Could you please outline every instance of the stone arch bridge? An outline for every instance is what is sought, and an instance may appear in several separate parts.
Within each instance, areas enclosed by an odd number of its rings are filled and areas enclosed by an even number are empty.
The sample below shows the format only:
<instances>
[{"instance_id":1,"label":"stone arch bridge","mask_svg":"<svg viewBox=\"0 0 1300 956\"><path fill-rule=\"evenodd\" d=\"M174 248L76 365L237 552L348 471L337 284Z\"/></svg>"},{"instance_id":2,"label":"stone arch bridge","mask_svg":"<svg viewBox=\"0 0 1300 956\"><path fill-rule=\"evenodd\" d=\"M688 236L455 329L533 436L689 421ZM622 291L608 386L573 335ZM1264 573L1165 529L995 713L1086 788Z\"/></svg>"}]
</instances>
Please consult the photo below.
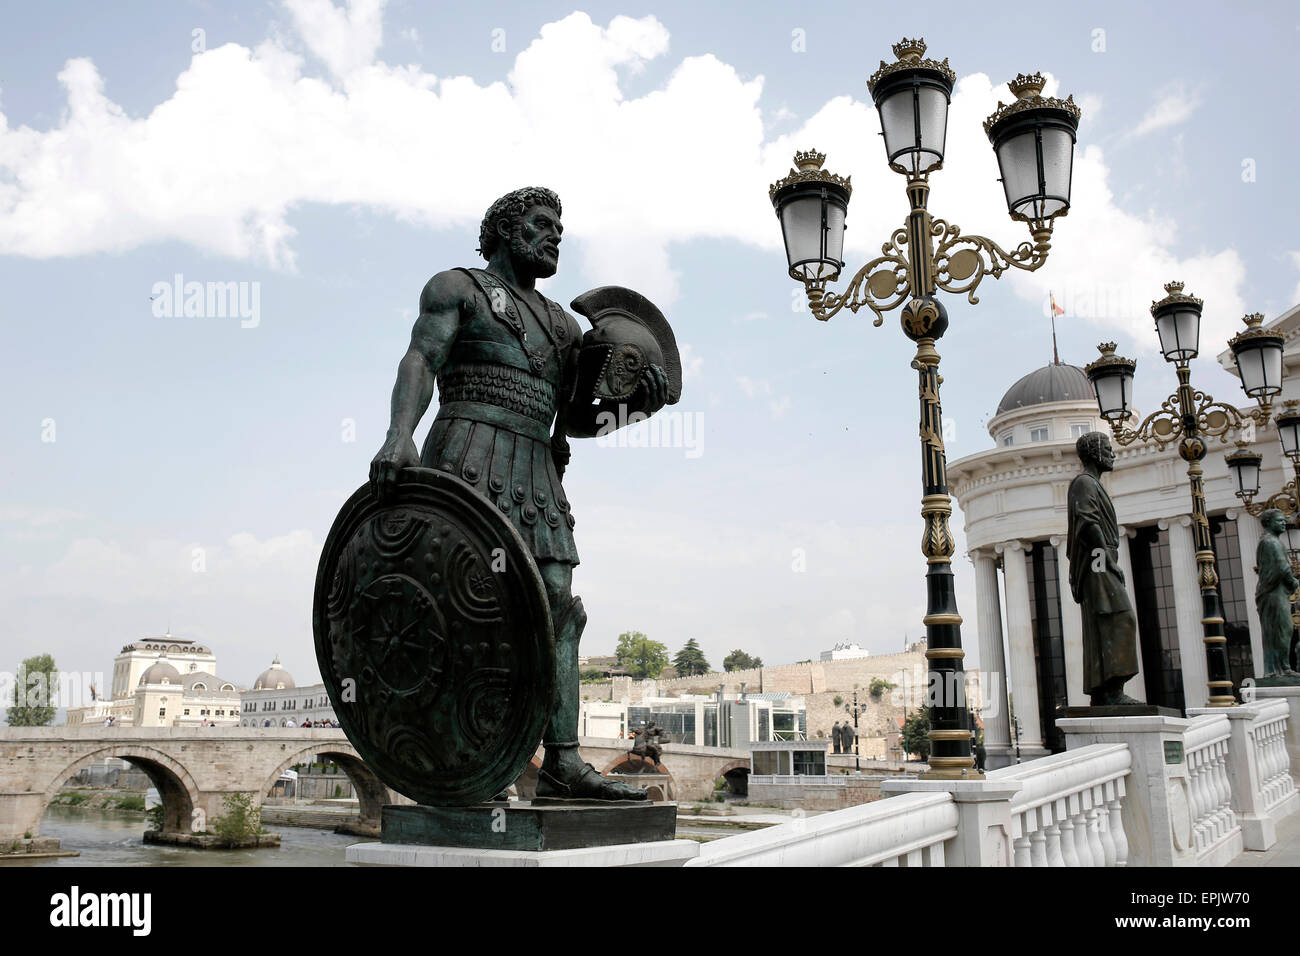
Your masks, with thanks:
<instances>
[{"instance_id":1,"label":"stone arch bridge","mask_svg":"<svg viewBox=\"0 0 1300 956\"><path fill-rule=\"evenodd\" d=\"M252 793L258 806L286 768L324 758L334 762L349 776L359 800L361 830L378 830L382 805L413 802L389 789L371 772L339 728L106 728L93 726L31 728L0 728L0 842L38 835L44 811L69 778L82 769L107 758L124 759L146 774L159 794L164 810L164 834L193 833L195 821L210 820L223 813L223 799L231 793ZM657 797L680 800L708 798L718 780L727 780L739 791L750 769L747 751L669 743L657 768L644 768L637 757L629 757L630 741L601 738L580 738L582 757L603 773L632 774L649 769L644 784L660 788ZM520 795L527 796L543 756L540 747L532 765L519 782Z\"/></svg>"}]
</instances>

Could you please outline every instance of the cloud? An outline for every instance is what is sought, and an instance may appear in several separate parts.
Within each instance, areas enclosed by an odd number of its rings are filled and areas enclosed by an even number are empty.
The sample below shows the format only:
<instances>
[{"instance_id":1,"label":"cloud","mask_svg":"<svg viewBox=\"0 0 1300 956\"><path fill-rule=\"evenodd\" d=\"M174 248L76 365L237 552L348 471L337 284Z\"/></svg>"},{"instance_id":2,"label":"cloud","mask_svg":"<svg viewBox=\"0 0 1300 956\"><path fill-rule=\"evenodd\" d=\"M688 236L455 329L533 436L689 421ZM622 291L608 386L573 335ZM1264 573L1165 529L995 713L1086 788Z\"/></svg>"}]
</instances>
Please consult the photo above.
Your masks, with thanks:
<instances>
[{"instance_id":1,"label":"cloud","mask_svg":"<svg viewBox=\"0 0 1300 956\"><path fill-rule=\"evenodd\" d=\"M1189 92L1182 84L1172 84L1165 87L1157 94L1159 98L1133 130L1132 135L1136 137L1182 123L1192 115L1200 104L1200 97L1193 92Z\"/></svg>"},{"instance_id":2,"label":"cloud","mask_svg":"<svg viewBox=\"0 0 1300 956\"><path fill-rule=\"evenodd\" d=\"M356 70L371 63L382 42L382 15L386 0L349 0L346 10L336 7L328 0L285 0L298 33L311 51L325 63L336 76L345 78ZM408 33L419 42L413 27Z\"/></svg>"},{"instance_id":3,"label":"cloud","mask_svg":"<svg viewBox=\"0 0 1300 956\"><path fill-rule=\"evenodd\" d=\"M1287 253L1294 267L1300 270L1300 250L1294 250ZM1292 295L1292 300L1296 302L1300 302L1300 284L1298 284Z\"/></svg>"},{"instance_id":4,"label":"cloud","mask_svg":"<svg viewBox=\"0 0 1300 956\"><path fill-rule=\"evenodd\" d=\"M602 27L580 12L548 24L516 57L504 83L437 75L420 66L392 66L380 60L382 4L374 0L337 8L324 0L287 0L300 41L329 71L322 78L290 39L273 36L251 49L233 43L195 55L168 99L134 119L104 95L104 80L90 59L70 59L57 76L68 98L64 116L52 129L10 128L0 113L0 253L43 258L119 250L176 240L216 255L294 268L293 210L306 204L357 205L432 228L474 229L485 206L507 189L532 182L548 183L563 196L567 230L563 258L575 252L585 280L633 286L667 308L679 292L672 244L699 238L726 239L778 252L782 244L767 201L767 185L787 172L794 150L815 146L828 154L828 167L854 177L847 246L854 262L871 257L902 220L902 180L884 165L874 106L846 95L831 99L797 127L771 139L765 131L762 77L747 78L713 55L690 56L672 64L666 79L637 97L625 95L622 78L669 54L669 31L656 17L615 17ZM1089 116L1085 112L1075 167L1073 208L1058 225L1048 268L1037 274L1007 273L1016 294L1037 306L1050 286L1071 315L1149 340L1145 308L1165 278L1193 277L1211 323L1240 313L1244 265L1234 249L1208 249L1187 258L1175 254L1176 224L1115 203L1104 152L1088 138ZM1009 221L998 184L999 170L980 123L1010 91L978 73L961 77L951 104L946 167L932 179L931 208L969 233L987 234L1009 249L1028 238L1023 226ZM1186 118L1198 100L1184 89L1170 87L1138 128L1159 129ZM709 177L708 202L700 202L699 156L726 175ZM1093 110L1101 99L1091 93L1082 101ZM1060 86L1049 74L1047 93Z\"/></svg>"}]
</instances>

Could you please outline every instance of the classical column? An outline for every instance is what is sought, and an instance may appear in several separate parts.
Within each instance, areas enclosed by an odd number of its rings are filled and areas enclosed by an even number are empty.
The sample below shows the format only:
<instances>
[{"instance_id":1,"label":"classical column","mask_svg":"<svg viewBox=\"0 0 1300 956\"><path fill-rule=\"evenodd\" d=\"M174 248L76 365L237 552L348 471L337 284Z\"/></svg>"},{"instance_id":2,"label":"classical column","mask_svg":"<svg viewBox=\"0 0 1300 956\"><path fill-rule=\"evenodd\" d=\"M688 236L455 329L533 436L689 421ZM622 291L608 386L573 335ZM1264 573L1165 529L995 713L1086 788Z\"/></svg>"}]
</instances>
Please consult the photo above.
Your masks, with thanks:
<instances>
[{"instance_id":1,"label":"classical column","mask_svg":"<svg viewBox=\"0 0 1300 956\"><path fill-rule=\"evenodd\" d=\"M1121 525L1118 529L1119 533L1119 543L1118 550L1120 567L1125 579L1125 588L1132 607L1137 615L1138 606L1131 560L1130 542L1136 535L1136 530ZM1126 683L1123 692L1136 699L1143 702L1147 700L1140 630L1137 635L1138 647L1138 673Z\"/></svg>"},{"instance_id":2,"label":"classical column","mask_svg":"<svg viewBox=\"0 0 1300 956\"><path fill-rule=\"evenodd\" d=\"M1264 674L1264 652L1262 642L1262 631L1254 598L1258 580L1255 557L1261 534L1261 527L1258 517L1233 509L1226 512L1226 517L1236 521L1241 561L1243 587L1248 619L1253 668L1256 678Z\"/></svg>"},{"instance_id":3,"label":"classical column","mask_svg":"<svg viewBox=\"0 0 1300 956\"><path fill-rule=\"evenodd\" d=\"M987 769L996 769L1013 761L1007 700L1007 672L1003 647L1003 636L997 572L997 558L990 549L971 550L970 555L975 567L976 598L981 674L980 690L984 707L982 714Z\"/></svg>"},{"instance_id":4,"label":"classical column","mask_svg":"<svg viewBox=\"0 0 1300 956\"><path fill-rule=\"evenodd\" d=\"M1208 702L1208 675L1205 651L1199 571L1196 561L1196 548L1189 516L1179 516L1160 520L1159 526L1168 530L1170 557L1184 695L1186 707L1205 707Z\"/></svg>"},{"instance_id":5,"label":"classical column","mask_svg":"<svg viewBox=\"0 0 1300 956\"><path fill-rule=\"evenodd\" d=\"M1003 558L1010 660L1008 661L1015 712L1019 722L1019 744L1022 758L1040 756L1046 753L1042 738L1036 663L1033 641L1031 609L1026 562L1026 542L1012 540L995 546Z\"/></svg>"},{"instance_id":6,"label":"classical column","mask_svg":"<svg viewBox=\"0 0 1300 956\"><path fill-rule=\"evenodd\" d=\"M1070 573L1065 535L1053 535L1049 540L1057 554L1058 580L1066 675L1068 706L1087 706L1091 701L1083 686L1083 670L1082 623L1080 606L1074 601L1070 586Z\"/></svg>"}]
</instances>

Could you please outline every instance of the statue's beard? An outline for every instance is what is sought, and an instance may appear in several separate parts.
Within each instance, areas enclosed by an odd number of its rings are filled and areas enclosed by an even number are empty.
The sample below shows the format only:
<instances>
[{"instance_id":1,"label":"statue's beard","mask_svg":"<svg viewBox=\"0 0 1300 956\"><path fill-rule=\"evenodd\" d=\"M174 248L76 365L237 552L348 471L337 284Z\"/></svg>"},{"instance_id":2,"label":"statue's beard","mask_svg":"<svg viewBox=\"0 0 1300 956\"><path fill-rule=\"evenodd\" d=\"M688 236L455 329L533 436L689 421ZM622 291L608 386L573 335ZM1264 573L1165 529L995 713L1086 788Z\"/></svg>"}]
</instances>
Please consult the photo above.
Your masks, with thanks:
<instances>
[{"instance_id":1,"label":"statue's beard","mask_svg":"<svg viewBox=\"0 0 1300 956\"><path fill-rule=\"evenodd\" d=\"M554 259L548 256L542 244L531 245L522 238L521 230L517 226L512 232L510 243L510 251L517 268L522 263L535 278L549 278L556 273L558 266L558 256Z\"/></svg>"}]
</instances>

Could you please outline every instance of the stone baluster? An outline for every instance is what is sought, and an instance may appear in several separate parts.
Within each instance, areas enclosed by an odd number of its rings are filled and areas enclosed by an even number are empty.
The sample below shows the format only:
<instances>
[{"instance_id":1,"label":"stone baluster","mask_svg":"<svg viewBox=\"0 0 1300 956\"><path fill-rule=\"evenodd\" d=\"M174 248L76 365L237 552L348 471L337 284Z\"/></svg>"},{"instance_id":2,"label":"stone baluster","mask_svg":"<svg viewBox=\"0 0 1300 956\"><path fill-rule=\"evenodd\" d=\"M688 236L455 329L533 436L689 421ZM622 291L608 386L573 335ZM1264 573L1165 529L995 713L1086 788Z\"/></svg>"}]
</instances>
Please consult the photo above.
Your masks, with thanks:
<instances>
[{"instance_id":1,"label":"stone baluster","mask_svg":"<svg viewBox=\"0 0 1300 956\"><path fill-rule=\"evenodd\" d=\"M1061 854L1064 865L1073 868L1081 865L1077 850L1077 843L1074 832L1074 824L1068 813L1065 799L1055 801L1052 806L1054 816L1059 822L1059 828L1061 836Z\"/></svg>"},{"instance_id":2,"label":"stone baluster","mask_svg":"<svg viewBox=\"0 0 1300 956\"><path fill-rule=\"evenodd\" d=\"M1093 812L1096 827L1102 847L1101 853L1104 867L1114 867L1116 858L1116 849L1113 835L1110 830L1109 815L1106 807L1105 788L1104 785L1092 788Z\"/></svg>"},{"instance_id":3,"label":"stone baluster","mask_svg":"<svg viewBox=\"0 0 1300 956\"><path fill-rule=\"evenodd\" d=\"M1127 836L1124 829L1122 814L1122 801L1125 791L1124 779L1120 778L1107 784L1107 800L1106 805L1109 816L1110 827L1115 845L1115 866L1119 867L1126 866L1129 852Z\"/></svg>"},{"instance_id":4,"label":"stone baluster","mask_svg":"<svg viewBox=\"0 0 1300 956\"><path fill-rule=\"evenodd\" d=\"M1046 835L1041 827L1036 827L1030 836L1031 852L1030 867L1046 867Z\"/></svg>"},{"instance_id":5,"label":"stone baluster","mask_svg":"<svg viewBox=\"0 0 1300 956\"><path fill-rule=\"evenodd\" d=\"M1050 867L1063 867L1067 865L1063 856L1063 843L1061 827L1054 814L1054 806L1050 804L1040 808L1044 822L1044 829L1047 839L1046 865Z\"/></svg>"},{"instance_id":6,"label":"stone baluster","mask_svg":"<svg viewBox=\"0 0 1300 956\"><path fill-rule=\"evenodd\" d=\"M1082 867L1091 867L1095 865L1090 844L1086 815L1083 806L1082 795L1077 793L1068 798L1071 805L1071 821L1073 825L1076 845L1076 851L1079 861L1078 865Z\"/></svg>"},{"instance_id":7,"label":"stone baluster","mask_svg":"<svg viewBox=\"0 0 1300 956\"><path fill-rule=\"evenodd\" d=\"M1031 866L1031 854L1030 841L1027 835L1022 832L1013 842L1014 860L1014 866L1017 868L1025 868Z\"/></svg>"}]
</instances>

